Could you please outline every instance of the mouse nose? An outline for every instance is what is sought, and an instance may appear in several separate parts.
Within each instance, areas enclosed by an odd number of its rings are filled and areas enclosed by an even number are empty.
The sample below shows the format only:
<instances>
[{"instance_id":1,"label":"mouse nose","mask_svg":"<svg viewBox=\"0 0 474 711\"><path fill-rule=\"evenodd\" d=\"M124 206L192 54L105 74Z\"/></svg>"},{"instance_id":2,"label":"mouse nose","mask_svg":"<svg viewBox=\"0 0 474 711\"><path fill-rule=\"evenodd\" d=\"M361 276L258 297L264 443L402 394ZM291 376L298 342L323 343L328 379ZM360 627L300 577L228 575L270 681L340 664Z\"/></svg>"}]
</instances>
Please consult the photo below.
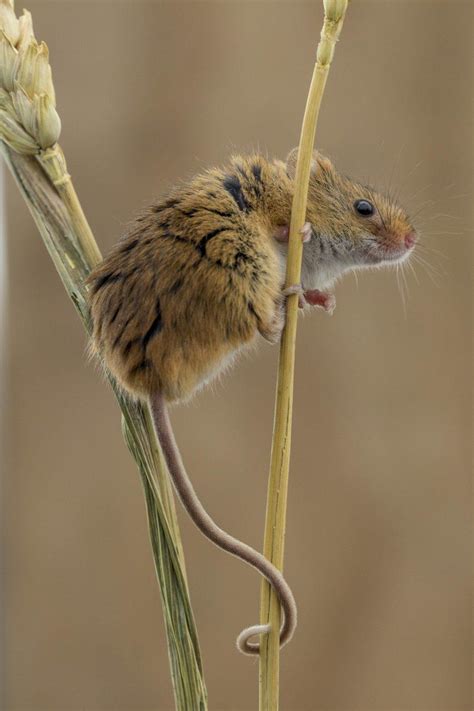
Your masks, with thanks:
<instances>
[{"instance_id":1,"label":"mouse nose","mask_svg":"<svg viewBox=\"0 0 474 711\"><path fill-rule=\"evenodd\" d=\"M407 233L404 239L405 246L409 249L413 247L415 245L416 241L416 232L414 231L409 231L411 232Z\"/></svg>"}]
</instances>

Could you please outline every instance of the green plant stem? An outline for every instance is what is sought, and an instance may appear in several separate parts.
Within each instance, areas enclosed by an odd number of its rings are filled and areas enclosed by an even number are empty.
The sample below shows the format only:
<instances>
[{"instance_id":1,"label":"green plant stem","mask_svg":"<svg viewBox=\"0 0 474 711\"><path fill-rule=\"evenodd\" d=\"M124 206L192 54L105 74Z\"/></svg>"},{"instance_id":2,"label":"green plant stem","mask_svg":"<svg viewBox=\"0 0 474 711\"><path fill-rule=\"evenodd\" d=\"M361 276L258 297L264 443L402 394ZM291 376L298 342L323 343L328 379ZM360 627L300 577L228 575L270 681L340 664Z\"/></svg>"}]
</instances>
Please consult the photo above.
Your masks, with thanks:
<instances>
[{"instance_id":1,"label":"green plant stem","mask_svg":"<svg viewBox=\"0 0 474 711\"><path fill-rule=\"evenodd\" d=\"M138 466L145 495L152 548L162 599L176 707L180 711L205 711L207 707L207 696L196 629L189 597L182 546L169 478L155 435L148 407L131 400L120 391L113 379L109 379L122 411L124 438ZM101 258L96 244L64 165L56 165L58 173L49 165L47 175L44 168L52 161L65 161L59 148L52 149L54 156L42 154L36 157L19 155L0 140L0 149L30 211L67 292L72 300L88 333L90 333L90 318L85 281L91 269Z\"/></svg>"}]
</instances>

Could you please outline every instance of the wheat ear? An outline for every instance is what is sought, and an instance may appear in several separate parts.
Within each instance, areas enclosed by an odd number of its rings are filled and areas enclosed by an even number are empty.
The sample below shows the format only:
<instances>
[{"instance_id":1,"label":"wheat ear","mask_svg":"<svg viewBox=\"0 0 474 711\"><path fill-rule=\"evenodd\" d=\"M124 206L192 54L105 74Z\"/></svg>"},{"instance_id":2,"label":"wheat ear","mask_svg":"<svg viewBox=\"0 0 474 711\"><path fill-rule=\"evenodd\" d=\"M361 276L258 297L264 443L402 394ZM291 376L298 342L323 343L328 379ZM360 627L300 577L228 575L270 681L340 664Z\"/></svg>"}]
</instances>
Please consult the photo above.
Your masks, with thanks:
<instances>
[{"instance_id":1,"label":"wheat ear","mask_svg":"<svg viewBox=\"0 0 474 711\"><path fill-rule=\"evenodd\" d=\"M30 12L24 11L19 20L15 15L12 0L0 0L0 149L13 175L38 228L65 288L80 315L86 330L90 333L90 319L85 281L90 271L100 260L101 256L76 194L63 153L57 142L61 131L61 124L55 105L55 97L47 46L35 40ZM129 399L117 387L113 379L109 379L122 411L123 432L126 442L138 466L146 501L150 535L156 571L161 593L176 708L182 711L207 709L207 696L204 681L199 647L186 578L183 552L169 479L155 436L148 408Z\"/></svg>"}]
</instances>

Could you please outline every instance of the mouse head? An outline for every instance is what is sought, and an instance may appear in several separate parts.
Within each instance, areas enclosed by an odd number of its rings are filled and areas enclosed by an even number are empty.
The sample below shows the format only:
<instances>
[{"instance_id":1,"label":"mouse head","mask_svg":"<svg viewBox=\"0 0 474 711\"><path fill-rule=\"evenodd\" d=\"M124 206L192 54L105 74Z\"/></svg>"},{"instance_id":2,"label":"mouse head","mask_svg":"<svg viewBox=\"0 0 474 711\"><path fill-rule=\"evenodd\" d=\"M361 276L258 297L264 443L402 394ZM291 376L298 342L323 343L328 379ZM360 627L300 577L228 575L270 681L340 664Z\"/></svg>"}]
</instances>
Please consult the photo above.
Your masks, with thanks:
<instances>
[{"instance_id":1,"label":"mouse head","mask_svg":"<svg viewBox=\"0 0 474 711\"><path fill-rule=\"evenodd\" d=\"M370 187L364 186L338 173L330 160L319 153L315 151L313 155L308 197L307 218L313 226L316 240L320 240L321 252L320 259L324 259L337 261L343 269L396 263L405 260L411 252L417 239L416 233L405 211L398 205ZM287 170L290 177L294 177L298 149L294 149L287 158Z\"/></svg>"}]
</instances>

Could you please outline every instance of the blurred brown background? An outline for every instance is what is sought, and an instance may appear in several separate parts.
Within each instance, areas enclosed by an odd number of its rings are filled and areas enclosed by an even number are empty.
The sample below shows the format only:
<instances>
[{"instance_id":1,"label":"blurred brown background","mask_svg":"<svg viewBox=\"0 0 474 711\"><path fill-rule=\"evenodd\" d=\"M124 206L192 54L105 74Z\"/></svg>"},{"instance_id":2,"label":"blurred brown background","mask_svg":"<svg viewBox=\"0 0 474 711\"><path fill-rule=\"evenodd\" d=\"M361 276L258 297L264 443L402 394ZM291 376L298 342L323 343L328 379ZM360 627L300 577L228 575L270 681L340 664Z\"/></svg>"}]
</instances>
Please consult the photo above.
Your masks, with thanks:
<instances>
[{"instance_id":1,"label":"blurred brown background","mask_svg":"<svg viewBox=\"0 0 474 711\"><path fill-rule=\"evenodd\" d=\"M293 642L282 655L282 708L291 711L454 711L471 709L470 472L470 281L472 213L472 3L465 2L353 0L322 106L318 143L343 171L386 188L399 187L402 201L414 212L425 206L418 219L426 244L438 252L422 253L437 273L433 280L420 264L407 274L409 293L405 312L394 272L377 272L348 278L337 287L338 306L332 319L318 312L300 322L287 540L286 572L299 604L300 624ZM122 441L118 411L109 390L85 357L85 336L17 190L7 178L7 208L9 281L4 449L2 453L4 710L13 711L141 711L173 707L158 589L155 580L139 477ZM225 159L231 151L258 147L282 158L297 141L322 15L322 2L51 2L28 0L38 37L48 41L63 127L62 143L76 186L102 250L109 249L132 214L178 179ZM255 355L240 362L222 384L172 412L179 443L201 497L220 524L255 546L261 547L278 348L262 344ZM182 515L182 527L193 603L201 640L211 710L247 711L257 707L257 664L235 652L234 639L242 627L258 620L259 580L256 574L208 544Z\"/></svg>"}]
</instances>

